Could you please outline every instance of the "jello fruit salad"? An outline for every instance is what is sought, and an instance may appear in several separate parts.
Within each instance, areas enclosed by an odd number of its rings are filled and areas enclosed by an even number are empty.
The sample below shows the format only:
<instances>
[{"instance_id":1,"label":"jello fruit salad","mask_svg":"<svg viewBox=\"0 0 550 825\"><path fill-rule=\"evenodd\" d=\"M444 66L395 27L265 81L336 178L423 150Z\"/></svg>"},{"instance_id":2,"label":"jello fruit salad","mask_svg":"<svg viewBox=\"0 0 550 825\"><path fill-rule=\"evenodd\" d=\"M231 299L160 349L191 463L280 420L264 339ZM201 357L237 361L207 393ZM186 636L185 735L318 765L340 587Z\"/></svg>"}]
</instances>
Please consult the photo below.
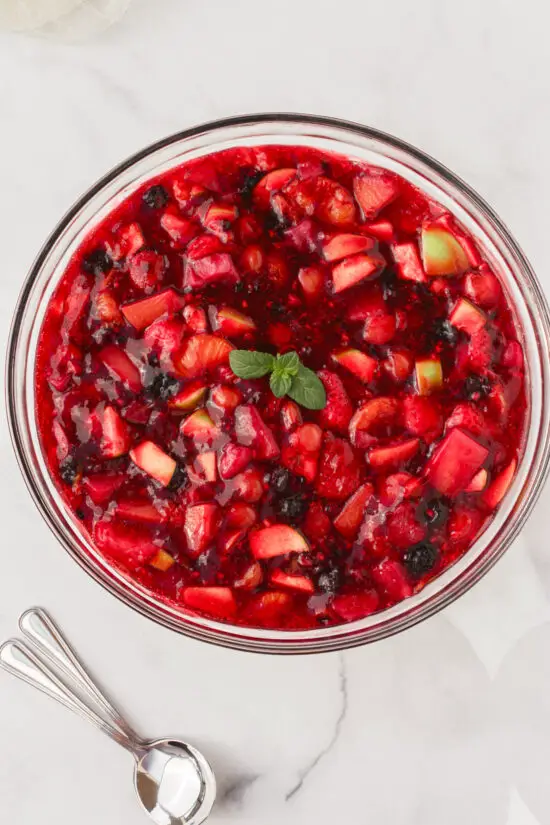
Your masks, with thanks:
<instances>
[{"instance_id":1,"label":"jello fruit salad","mask_svg":"<svg viewBox=\"0 0 550 825\"><path fill-rule=\"evenodd\" d=\"M269 145L220 151L186 163L148 181L107 215L77 249L51 297L41 329L35 372L36 415L46 462L57 487L99 553L129 579L181 611L240 626L290 630L317 628L361 619L411 597L466 553L492 519L513 480L523 446L527 408L522 340L511 303L499 279L468 232L442 207L395 173L312 148Z\"/></svg>"}]
</instances>

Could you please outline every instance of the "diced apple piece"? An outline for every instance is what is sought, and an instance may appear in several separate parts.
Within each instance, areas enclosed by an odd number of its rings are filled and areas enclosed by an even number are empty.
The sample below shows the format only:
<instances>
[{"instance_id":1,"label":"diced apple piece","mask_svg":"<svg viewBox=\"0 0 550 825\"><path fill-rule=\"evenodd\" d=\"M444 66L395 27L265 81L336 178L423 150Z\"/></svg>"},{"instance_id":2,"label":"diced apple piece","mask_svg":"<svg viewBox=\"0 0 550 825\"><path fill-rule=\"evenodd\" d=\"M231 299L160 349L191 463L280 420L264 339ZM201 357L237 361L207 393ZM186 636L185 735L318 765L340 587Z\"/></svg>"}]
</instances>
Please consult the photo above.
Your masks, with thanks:
<instances>
[{"instance_id":1,"label":"diced apple piece","mask_svg":"<svg viewBox=\"0 0 550 825\"><path fill-rule=\"evenodd\" d=\"M470 272L465 276L464 285L464 290L467 297L475 304L487 309L492 309L498 306L502 294L502 290L499 282L495 275L487 268L477 272Z\"/></svg>"},{"instance_id":2,"label":"diced apple piece","mask_svg":"<svg viewBox=\"0 0 550 825\"><path fill-rule=\"evenodd\" d=\"M229 364L229 354L233 349L233 345L223 338L207 334L192 336L185 341L182 350L174 360L175 367L181 376L188 378L195 378L207 371L224 364Z\"/></svg>"},{"instance_id":3,"label":"diced apple piece","mask_svg":"<svg viewBox=\"0 0 550 825\"><path fill-rule=\"evenodd\" d=\"M145 239L141 227L136 221L120 229L118 235L119 247L118 254L111 255L117 260L124 257L129 258L135 254L145 246Z\"/></svg>"},{"instance_id":4,"label":"diced apple piece","mask_svg":"<svg viewBox=\"0 0 550 825\"><path fill-rule=\"evenodd\" d=\"M394 259L396 263L398 272L403 279L421 283L428 280L421 263L417 245L413 242L404 242L406 243L393 244L391 248Z\"/></svg>"},{"instance_id":5,"label":"diced apple piece","mask_svg":"<svg viewBox=\"0 0 550 825\"><path fill-rule=\"evenodd\" d=\"M151 249L144 249L132 256L128 265L128 273L131 281L138 289L150 291L161 283L166 267L166 260L164 256Z\"/></svg>"},{"instance_id":6,"label":"diced apple piece","mask_svg":"<svg viewBox=\"0 0 550 825\"><path fill-rule=\"evenodd\" d=\"M396 398L380 396L367 401L356 411L351 419L349 427L350 439L355 446L362 448L369 446L372 442L371 431L377 431L381 428L391 427L397 420L400 410L400 404ZM361 437L364 432L369 438Z\"/></svg>"},{"instance_id":7,"label":"diced apple piece","mask_svg":"<svg viewBox=\"0 0 550 825\"><path fill-rule=\"evenodd\" d=\"M242 395L239 390L233 387L225 385L218 385L213 387L210 394L209 403L219 410L226 412L231 412L238 406L242 399Z\"/></svg>"},{"instance_id":8,"label":"diced apple piece","mask_svg":"<svg viewBox=\"0 0 550 825\"><path fill-rule=\"evenodd\" d=\"M461 245L451 232L438 226L427 226L422 229L421 236L422 258L425 272L430 276L447 275L456 275L461 274L469 269L469 260Z\"/></svg>"},{"instance_id":9,"label":"diced apple piece","mask_svg":"<svg viewBox=\"0 0 550 825\"><path fill-rule=\"evenodd\" d=\"M364 383L368 383L372 382L377 372L378 364L376 359L356 349L346 349L334 353L332 357L336 362L349 371Z\"/></svg>"},{"instance_id":10,"label":"diced apple piece","mask_svg":"<svg viewBox=\"0 0 550 825\"><path fill-rule=\"evenodd\" d=\"M372 576L378 588L383 590L392 601L400 601L411 596L413 592L413 588L407 577L405 569L402 564L391 559L385 559L378 565L372 569Z\"/></svg>"},{"instance_id":11,"label":"diced apple piece","mask_svg":"<svg viewBox=\"0 0 550 825\"><path fill-rule=\"evenodd\" d=\"M217 459L215 451L206 451L208 452L199 453L195 459L195 467L199 472L206 483L212 483L216 482L218 477L217 468Z\"/></svg>"},{"instance_id":12,"label":"diced apple piece","mask_svg":"<svg viewBox=\"0 0 550 825\"><path fill-rule=\"evenodd\" d=\"M249 467L227 482L230 487L232 498L250 503L254 503L260 500L264 493L264 484L263 479L264 473L254 467Z\"/></svg>"},{"instance_id":13,"label":"diced apple piece","mask_svg":"<svg viewBox=\"0 0 550 825\"><path fill-rule=\"evenodd\" d=\"M303 593L312 594L315 590L313 582L308 577L300 575L292 575L285 573L280 569L276 569L271 573L270 580L273 585L298 591Z\"/></svg>"},{"instance_id":14,"label":"diced apple piece","mask_svg":"<svg viewBox=\"0 0 550 825\"><path fill-rule=\"evenodd\" d=\"M406 381L410 374L413 368L413 358L411 354L408 350L398 350L396 349L388 353L387 359L383 363L384 368L394 380L400 383Z\"/></svg>"},{"instance_id":15,"label":"diced apple piece","mask_svg":"<svg viewBox=\"0 0 550 825\"><path fill-rule=\"evenodd\" d=\"M126 474L119 473L115 475L103 474L95 474L85 477L82 482L84 489L94 504L103 504L109 502L115 493L122 485L126 479Z\"/></svg>"},{"instance_id":16,"label":"diced apple piece","mask_svg":"<svg viewBox=\"0 0 550 825\"><path fill-rule=\"evenodd\" d=\"M288 443L283 446L281 457L281 464L290 470L296 475L301 476L311 483L315 480L321 443L323 434L321 428L311 423L306 423L296 428L288 437Z\"/></svg>"},{"instance_id":17,"label":"diced apple piece","mask_svg":"<svg viewBox=\"0 0 550 825\"><path fill-rule=\"evenodd\" d=\"M121 519L144 523L157 524L162 521L163 517L161 512L149 502L145 500L135 499L121 499L116 502L114 514Z\"/></svg>"},{"instance_id":18,"label":"diced apple piece","mask_svg":"<svg viewBox=\"0 0 550 825\"><path fill-rule=\"evenodd\" d=\"M281 419L282 427L288 432L290 432L303 423L303 418L299 406L294 402L288 399L283 402L281 409Z\"/></svg>"},{"instance_id":19,"label":"diced apple piece","mask_svg":"<svg viewBox=\"0 0 550 825\"><path fill-rule=\"evenodd\" d=\"M189 304L184 307L182 314L190 332L197 334L201 334L207 332L209 328L205 310L201 307Z\"/></svg>"},{"instance_id":20,"label":"diced apple piece","mask_svg":"<svg viewBox=\"0 0 550 825\"><path fill-rule=\"evenodd\" d=\"M319 423L324 429L328 429L343 433L347 432L348 426L353 413L353 406L340 377L334 373L328 370L320 370L317 375L321 380L325 389L326 395L326 406L319 412L318 417Z\"/></svg>"},{"instance_id":21,"label":"diced apple piece","mask_svg":"<svg viewBox=\"0 0 550 825\"><path fill-rule=\"evenodd\" d=\"M172 213L167 212L162 215L160 221L161 227L165 230L173 242L173 246L177 249L182 249L197 235L200 230L196 223Z\"/></svg>"},{"instance_id":22,"label":"diced apple piece","mask_svg":"<svg viewBox=\"0 0 550 825\"><path fill-rule=\"evenodd\" d=\"M252 526L257 521L257 514L255 509L247 503L238 502L229 506L226 512L226 527L242 530L246 530Z\"/></svg>"},{"instance_id":23,"label":"diced apple piece","mask_svg":"<svg viewBox=\"0 0 550 825\"><path fill-rule=\"evenodd\" d=\"M190 506L186 508L184 523L184 531L189 552L194 557L198 556L214 541L220 522L220 509L216 503L204 503Z\"/></svg>"},{"instance_id":24,"label":"diced apple piece","mask_svg":"<svg viewBox=\"0 0 550 825\"><path fill-rule=\"evenodd\" d=\"M364 516L365 507L373 492L373 488L371 484L367 483L359 487L357 491L350 497L334 520L334 526L338 532L350 540L356 536Z\"/></svg>"},{"instance_id":25,"label":"diced apple piece","mask_svg":"<svg viewBox=\"0 0 550 825\"><path fill-rule=\"evenodd\" d=\"M151 296L122 306L121 310L127 322L139 331L144 329L158 318L164 315L173 314L182 308L184 302L182 297L174 289L170 288Z\"/></svg>"},{"instance_id":26,"label":"diced apple piece","mask_svg":"<svg viewBox=\"0 0 550 825\"><path fill-rule=\"evenodd\" d=\"M230 337L239 337L256 330L256 325L252 318L231 308L227 307L213 313L213 329L218 330L224 335Z\"/></svg>"},{"instance_id":27,"label":"diced apple piece","mask_svg":"<svg viewBox=\"0 0 550 825\"><path fill-rule=\"evenodd\" d=\"M344 594L337 595L332 602L332 608L337 615L345 621L350 622L358 620L372 614L378 610L380 605L380 598L374 589L364 592Z\"/></svg>"},{"instance_id":28,"label":"diced apple piece","mask_svg":"<svg viewBox=\"0 0 550 825\"><path fill-rule=\"evenodd\" d=\"M395 233L393 225L387 220L380 220L378 221L370 222L363 224L361 228L369 235L381 241L388 243L390 243L394 238Z\"/></svg>"},{"instance_id":29,"label":"diced apple piece","mask_svg":"<svg viewBox=\"0 0 550 825\"><path fill-rule=\"evenodd\" d=\"M355 177L353 188L355 197L361 208L365 219L369 219L374 217L386 206L396 198L399 193L399 186L396 179L386 173L367 173Z\"/></svg>"},{"instance_id":30,"label":"diced apple piece","mask_svg":"<svg viewBox=\"0 0 550 825\"><path fill-rule=\"evenodd\" d=\"M383 447L377 447L370 450L368 454L368 460L371 467L375 469L394 469L401 466L413 457L417 453L420 443L418 438L413 438L397 444Z\"/></svg>"},{"instance_id":31,"label":"diced apple piece","mask_svg":"<svg viewBox=\"0 0 550 825\"><path fill-rule=\"evenodd\" d=\"M182 600L185 606L193 610L197 610L206 614L220 618L228 619L234 617L238 608L232 590L227 587L217 587L186 587L183 591Z\"/></svg>"},{"instance_id":32,"label":"diced apple piece","mask_svg":"<svg viewBox=\"0 0 550 825\"><path fill-rule=\"evenodd\" d=\"M250 545L253 556L257 559L266 559L278 556L287 555L291 553L305 553L309 552L309 546L303 535L295 529L287 525L280 524L276 524L269 527L257 530L250 534Z\"/></svg>"},{"instance_id":33,"label":"diced apple piece","mask_svg":"<svg viewBox=\"0 0 550 825\"><path fill-rule=\"evenodd\" d=\"M484 503L492 510L498 506L506 494L513 480L516 470L517 462L514 458L507 466L490 484L483 496Z\"/></svg>"},{"instance_id":34,"label":"diced apple piece","mask_svg":"<svg viewBox=\"0 0 550 825\"><path fill-rule=\"evenodd\" d=\"M343 233L334 236L323 244L322 251L325 260L329 262L335 262L356 254L373 248L374 244L373 239L366 236L348 233Z\"/></svg>"},{"instance_id":35,"label":"diced apple piece","mask_svg":"<svg viewBox=\"0 0 550 825\"><path fill-rule=\"evenodd\" d=\"M248 447L229 442L223 448L220 453L219 462L220 476L224 479L231 479L247 467L253 457L253 451Z\"/></svg>"},{"instance_id":36,"label":"diced apple piece","mask_svg":"<svg viewBox=\"0 0 550 825\"><path fill-rule=\"evenodd\" d=\"M198 409L183 421L180 426L180 430L181 434L192 439L198 443L210 443L216 439L220 434L220 430L209 415L205 409Z\"/></svg>"},{"instance_id":37,"label":"diced apple piece","mask_svg":"<svg viewBox=\"0 0 550 825\"><path fill-rule=\"evenodd\" d=\"M156 480L163 486L168 486L176 469L176 461L168 455L159 447L154 442L148 441L143 441L130 451L130 457L135 464L142 470Z\"/></svg>"},{"instance_id":38,"label":"diced apple piece","mask_svg":"<svg viewBox=\"0 0 550 825\"><path fill-rule=\"evenodd\" d=\"M487 458L489 453L488 449L482 445L461 429L455 426L445 437L429 460L426 469L426 477L435 489L444 495L453 496L466 488Z\"/></svg>"},{"instance_id":39,"label":"diced apple piece","mask_svg":"<svg viewBox=\"0 0 550 825\"><path fill-rule=\"evenodd\" d=\"M438 358L429 358L415 361L415 370L417 390L419 395L426 396L441 389L443 385L443 374L441 362Z\"/></svg>"},{"instance_id":40,"label":"diced apple piece","mask_svg":"<svg viewBox=\"0 0 550 825\"><path fill-rule=\"evenodd\" d=\"M212 203L208 208L204 217L203 222L206 227L210 228L214 227L218 224L227 222L231 223L237 219L238 215L238 208L234 204Z\"/></svg>"},{"instance_id":41,"label":"diced apple piece","mask_svg":"<svg viewBox=\"0 0 550 825\"><path fill-rule=\"evenodd\" d=\"M276 458L280 453L279 447L271 430L264 422L256 408L251 405L240 405L235 411L235 433L240 444L249 447L253 447L256 457L261 460L266 460Z\"/></svg>"},{"instance_id":42,"label":"diced apple piece","mask_svg":"<svg viewBox=\"0 0 550 825\"><path fill-rule=\"evenodd\" d=\"M309 182L314 186L309 190L313 196L315 216L322 221L337 227L348 226L354 222L356 217L356 206L352 195L344 186L325 176L320 176Z\"/></svg>"},{"instance_id":43,"label":"diced apple piece","mask_svg":"<svg viewBox=\"0 0 550 825\"><path fill-rule=\"evenodd\" d=\"M164 550L160 549L154 557L149 560L148 564L152 567L161 572L166 572L174 565L175 561L174 557Z\"/></svg>"},{"instance_id":44,"label":"diced apple piece","mask_svg":"<svg viewBox=\"0 0 550 825\"><path fill-rule=\"evenodd\" d=\"M239 281L239 275L232 258L228 253L215 253L208 256L195 260L188 260L185 270L185 286L194 288L201 289L208 285L215 283L235 283Z\"/></svg>"},{"instance_id":45,"label":"diced apple piece","mask_svg":"<svg viewBox=\"0 0 550 825\"><path fill-rule=\"evenodd\" d=\"M309 303L313 303L317 301L322 297L324 290L325 279L323 271L320 267L316 266L303 267L299 270L298 279L304 294L305 299Z\"/></svg>"},{"instance_id":46,"label":"diced apple piece","mask_svg":"<svg viewBox=\"0 0 550 825\"><path fill-rule=\"evenodd\" d=\"M469 485L465 488L465 492L470 493L474 493L483 491L486 487L488 478L488 473L486 469L482 468L473 478Z\"/></svg>"},{"instance_id":47,"label":"diced apple piece","mask_svg":"<svg viewBox=\"0 0 550 825\"><path fill-rule=\"evenodd\" d=\"M200 382L193 382L185 387L179 392L168 400L168 406L173 409L181 411L189 411L197 408L203 401L207 391L207 386Z\"/></svg>"},{"instance_id":48,"label":"diced apple piece","mask_svg":"<svg viewBox=\"0 0 550 825\"><path fill-rule=\"evenodd\" d=\"M115 345L108 345L101 350L98 356L113 377L123 383L133 392L139 393L142 388L142 384L140 372L138 368L131 360L124 350Z\"/></svg>"},{"instance_id":49,"label":"diced apple piece","mask_svg":"<svg viewBox=\"0 0 550 825\"><path fill-rule=\"evenodd\" d=\"M449 319L450 323L455 327L471 335L475 334L485 327L487 320L486 315L477 307L465 298L460 298L451 312Z\"/></svg>"},{"instance_id":50,"label":"diced apple piece","mask_svg":"<svg viewBox=\"0 0 550 825\"><path fill-rule=\"evenodd\" d=\"M127 425L113 407L107 406L100 417L102 429L102 436L100 449L103 458L110 459L119 457L127 453L131 445L131 439L129 430Z\"/></svg>"},{"instance_id":51,"label":"diced apple piece","mask_svg":"<svg viewBox=\"0 0 550 825\"><path fill-rule=\"evenodd\" d=\"M375 275L381 267L381 259L364 254L361 254L345 259L333 267L332 273L333 287L334 292L338 293L351 287Z\"/></svg>"},{"instance_id":52,"label":"diced apple piece","mask_svg":"<svg viewBox=\"0 0 550 825\"><path fill-rule=\"evenodd\" d=\"M134 571L146 564L158 553L159 548L143 530L143 528L131 527L112 520L110 521L100 520L95 525L93 532L94 541L99 550L129 570Z\"/></svg>"},{"instance_id":53,"label":"diced apple piece","mask_svg":"<svg viewBox=\"0 0 550 825\"><path fill-rule=\"evenodd\" d=\"M287 168L280 168L267 173L255 186L253 192L253 199L257 206L265 210L269 209L270 205L270 198L272 193L279 191L287 184L295 178L297 173L297 169Z\"/></svg>"},{"instance_id":54,"label":"diced apple piece","mask_svg":"<svg viewBox=\"0 0 550 825\"><path fill-rule=\"evenodd\" d=\"M240 590L254 590L259 587L262 583L264 575L261 565L257 562L252 562L239 577L233 583L233 587Z\"/></svg>"},{"instance_id":55,"label":"diced apple piece","mask_svg":"<svg viewBox=\"0 0 550 825\"><path fill-rule=\"evenodd\" d=\"M315 252L318 244L318 239L320 231L318 226L311 219L307 218L300 221L296 226L292 226L285 231L285 237L289 239L300 253L310 253Z\"/></svg>"}]
</instances>

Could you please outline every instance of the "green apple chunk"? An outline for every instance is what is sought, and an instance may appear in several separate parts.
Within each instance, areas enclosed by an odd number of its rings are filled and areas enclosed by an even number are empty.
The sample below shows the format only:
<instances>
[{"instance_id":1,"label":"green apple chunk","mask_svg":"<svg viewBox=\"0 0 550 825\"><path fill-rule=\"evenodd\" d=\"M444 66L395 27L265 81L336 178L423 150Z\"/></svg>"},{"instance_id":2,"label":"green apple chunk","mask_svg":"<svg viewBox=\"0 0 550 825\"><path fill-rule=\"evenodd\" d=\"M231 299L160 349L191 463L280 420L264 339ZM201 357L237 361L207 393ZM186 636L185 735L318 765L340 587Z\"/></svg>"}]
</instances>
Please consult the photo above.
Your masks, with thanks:
<instances>
[{"instance_id":1,"label":"green apple chunk","mask_svg":"<svg viewBox=\"0 0 550 825\"><path fill-rule=\"evenodd\" d=\"M429 276L452 275L458 275L468 270L469 266L468 257L458 241L448 230L435 226L422 228L421 237L421 247L424 270Z\"/></svg>"}]
</instances>

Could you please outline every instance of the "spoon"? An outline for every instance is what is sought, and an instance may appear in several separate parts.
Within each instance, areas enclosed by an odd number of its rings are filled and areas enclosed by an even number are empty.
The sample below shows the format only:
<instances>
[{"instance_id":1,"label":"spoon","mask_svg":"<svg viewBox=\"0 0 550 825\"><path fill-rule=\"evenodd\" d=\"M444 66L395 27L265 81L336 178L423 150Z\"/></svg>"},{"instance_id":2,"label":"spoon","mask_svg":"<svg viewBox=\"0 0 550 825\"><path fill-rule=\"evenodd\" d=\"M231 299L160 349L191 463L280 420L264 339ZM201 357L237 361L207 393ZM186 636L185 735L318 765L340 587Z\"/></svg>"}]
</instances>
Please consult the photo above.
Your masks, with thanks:
<instances>
[{"instance_id":1,"label":"spoon","mask_svg":"<svg viewBox=\"0 0 550 825\"><path fill-rule=\"evenodd\" d=\"M89 721L132 754L135 758L134 785L141 804L156 825L199 825L207 819L213 806L216 794L216 783L212 769L203 755L186 742L174 739L164 739L148 742L139 737L126 720L95 684L72 648L47 613L43 609L33 608L23 613L19 620L19 626L28 643L11 638L0 647L0 666Z\"/></svg>"}]
</instances>

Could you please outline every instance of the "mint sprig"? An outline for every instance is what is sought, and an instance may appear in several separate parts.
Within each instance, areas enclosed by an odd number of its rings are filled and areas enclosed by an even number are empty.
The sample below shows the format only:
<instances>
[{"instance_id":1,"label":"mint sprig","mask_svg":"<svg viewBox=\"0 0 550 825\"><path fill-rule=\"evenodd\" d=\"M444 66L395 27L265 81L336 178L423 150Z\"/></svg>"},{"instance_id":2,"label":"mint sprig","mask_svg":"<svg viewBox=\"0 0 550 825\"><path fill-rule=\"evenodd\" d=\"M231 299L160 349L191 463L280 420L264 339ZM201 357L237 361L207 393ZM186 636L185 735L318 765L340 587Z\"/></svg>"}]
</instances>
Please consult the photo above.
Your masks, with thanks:
<instances>
[{"instance_id":1,"label":"mint sprig","mask_svg":"<svg viewBox=\"0 0 550 825\"><path fill-rule=\"evenodd\" d=\"M270 354L256 351L240 350L233 350L229 357L231 369L238 377L246 379L257 378L270 374L270 388L274 395L279 398L287 395L303 407L314 410L319 410L324 408L326 404L326 392L323 384L314 372L302 364L296 352L290 352L274 357Z\"/></svg>"}]
</instances>

